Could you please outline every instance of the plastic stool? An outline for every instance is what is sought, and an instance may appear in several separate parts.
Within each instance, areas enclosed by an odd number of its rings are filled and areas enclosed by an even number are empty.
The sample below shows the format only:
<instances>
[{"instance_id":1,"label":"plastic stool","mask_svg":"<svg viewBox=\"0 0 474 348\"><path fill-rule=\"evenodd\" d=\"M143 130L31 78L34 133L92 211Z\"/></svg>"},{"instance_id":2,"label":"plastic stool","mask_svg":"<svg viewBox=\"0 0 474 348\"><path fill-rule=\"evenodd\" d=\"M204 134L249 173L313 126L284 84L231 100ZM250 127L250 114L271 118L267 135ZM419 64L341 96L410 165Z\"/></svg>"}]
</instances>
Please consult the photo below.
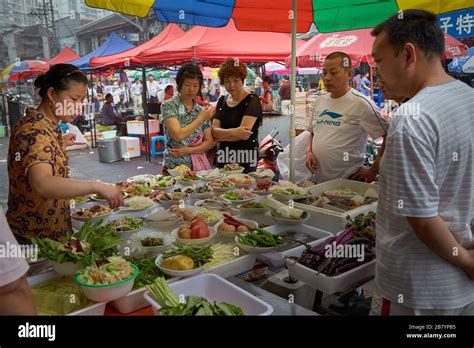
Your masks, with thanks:
<instances>
[{"instance_id":1,"label":"plastic stool","mask_svg":"<svg viewBox=\"0 0 474 348\"><path fill-rule=\"evenodd\" d=\"M163 154L166 147L166 139L164 135L156 135L151 138L151 154L152 156L161 155ZM159 144L158 149L157 151L156 147L157 143Z\"/></svg>"}]
</instances>

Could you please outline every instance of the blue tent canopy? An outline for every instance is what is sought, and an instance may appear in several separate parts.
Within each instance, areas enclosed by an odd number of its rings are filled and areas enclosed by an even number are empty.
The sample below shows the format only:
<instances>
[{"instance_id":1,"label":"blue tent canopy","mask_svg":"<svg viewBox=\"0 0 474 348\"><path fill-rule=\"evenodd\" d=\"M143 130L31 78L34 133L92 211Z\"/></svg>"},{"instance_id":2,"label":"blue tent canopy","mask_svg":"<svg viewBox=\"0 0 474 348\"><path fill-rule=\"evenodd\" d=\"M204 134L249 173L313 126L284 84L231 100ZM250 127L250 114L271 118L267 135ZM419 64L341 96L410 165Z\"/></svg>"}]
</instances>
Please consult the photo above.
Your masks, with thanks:
<instances>
[{"instance_id":1,"label":"blue tent canopy","mask_svg":"<svg viewBox=\"0 0 474 348\"><path fill-rule=\"evenodd\" d=\"M106 56L121 52L129 49L135 47L123 39L118 35L114 31L103 44L99 47L86 55L68 63L74 65L81 69L90 69L89 60L94 57Z\"/></svg>"},{"instance_id":2,"label":"blue tent canopy","mask_svg":"<svg viewBox=\"0 0 474 348\"><path fill-rule=\"evenodd\" d=\"M463 65L472 57L474 56L474 47L472 47L468 49L468 55L464 57L454 58L452 62L448 64L448 70L452 72L456 72L460 73L462 70Z\"/></svg>"}]
</instances>

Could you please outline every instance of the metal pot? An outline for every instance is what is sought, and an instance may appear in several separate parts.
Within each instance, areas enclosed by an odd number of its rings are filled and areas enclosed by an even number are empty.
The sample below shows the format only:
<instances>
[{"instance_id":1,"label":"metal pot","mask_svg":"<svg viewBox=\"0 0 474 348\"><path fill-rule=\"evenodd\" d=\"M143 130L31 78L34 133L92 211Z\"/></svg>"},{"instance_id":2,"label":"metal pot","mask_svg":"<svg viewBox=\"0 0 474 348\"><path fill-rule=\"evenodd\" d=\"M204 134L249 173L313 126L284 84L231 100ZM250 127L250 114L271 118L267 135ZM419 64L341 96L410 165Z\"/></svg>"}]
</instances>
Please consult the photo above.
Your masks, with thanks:
<instances>
[{"instance_id":1,"label":"metal pot","mask_svg":"<svg viewBox=\"0 0 474 348\"><path fill-rule=\"evenodd\" d=\"M115 138L97 140L99 155L99 161L103 163L115 162L122 160L121 148L120 139L119 137L113 137Z\"/></svg>"}]
</instances>

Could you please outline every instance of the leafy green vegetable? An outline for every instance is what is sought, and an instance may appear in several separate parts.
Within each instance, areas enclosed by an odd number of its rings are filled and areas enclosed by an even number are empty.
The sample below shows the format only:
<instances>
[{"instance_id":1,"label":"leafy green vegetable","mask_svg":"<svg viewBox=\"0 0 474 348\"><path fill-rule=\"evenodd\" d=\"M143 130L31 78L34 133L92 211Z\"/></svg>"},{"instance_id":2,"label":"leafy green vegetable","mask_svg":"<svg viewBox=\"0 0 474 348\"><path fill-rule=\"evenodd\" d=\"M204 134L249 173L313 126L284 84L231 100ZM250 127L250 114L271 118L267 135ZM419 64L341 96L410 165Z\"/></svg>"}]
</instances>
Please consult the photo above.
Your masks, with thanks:
<instances>
[{"instance_id":1,"label":"leafy green vegetable","mask_svg":"<svg viewBox=\"0 0 474 348\"><path fill-rule=\"evenodd\" d=\"M169 277L160 271L161 270L155 265L154 261L148 258L144 257L139 259L135 257L129 260L138 267L140 271L139 275L135 279L134 285L132 290L135 290L144 287L153 283L157 277Z\"/></svg>"},{"instance_id":2,"label":"leafy green vegetable","mask_svg":"<svg viewBox=\"0 0 474 348\"><path fill-rule=\"evenodd\" d=\"M101 226L103 220L101 220L92 225L91 221L86 221L75 236L72 236L71 230L66 237L66 241L62 242L44 238L33 238L32 243L39 246L39 256L47 258L52 261L59 263L72 262L76 263L81 262L86 266L92 264L97 260L101 258L111 256L116 253L116 247L124 241L115 232L110 225Z\"/></svg>"},{"instance_id":3,"label":"leafy green vegetable","mask_svg":"<svg viewBox=\"0 0 474 348\"><path fill-rule=\"evenodd\" d=\"M196 269L207 263L213 260L213 251L210 245L205 246L203 247L199 246L187 245L179 245L163 254L163 259L165 259L172 256L181 255L187 256L193 259Z\"/></svg>"},{"instance_id":4,"label":"leafy green vegetable","mask_svg":"<svg viewBox=\"0 0 474 348\"><path fill-rule=\"evenodd\" d=\"M160 311L162 315L169 316L240 316L245 314L240 307L224 302L218 304L216 303L210 303L206 298L195 296L185 296L185 303L181 303L166 282L165 278L156 278L153 284L147 286L147 288L161 307Z\"/></svg>"},{"instance_id":5,"label":"leafy green vegetable","mask_svg":"<svg viewBox=\"0 0 474 348\"><path fill-rule=\"evenodd\" d=\"M132 231L140 228L144 226L144 221L140 219L135 218L133 217L125 216L119 219L110 221L108 224L109 225L117 232L123 232Z\"/></svg>"},{"instance_id":6,"label":"leafy green vegetable","mask_svg":"<svg viewBox=\"0 0 474 348\"><path fill-rule=\"evenodd\" d=\"M225 194L224 193L224 198L231 200L242 200L242 198L240 194L236 192L229 192Z\"/></svg>"}]
</instances>

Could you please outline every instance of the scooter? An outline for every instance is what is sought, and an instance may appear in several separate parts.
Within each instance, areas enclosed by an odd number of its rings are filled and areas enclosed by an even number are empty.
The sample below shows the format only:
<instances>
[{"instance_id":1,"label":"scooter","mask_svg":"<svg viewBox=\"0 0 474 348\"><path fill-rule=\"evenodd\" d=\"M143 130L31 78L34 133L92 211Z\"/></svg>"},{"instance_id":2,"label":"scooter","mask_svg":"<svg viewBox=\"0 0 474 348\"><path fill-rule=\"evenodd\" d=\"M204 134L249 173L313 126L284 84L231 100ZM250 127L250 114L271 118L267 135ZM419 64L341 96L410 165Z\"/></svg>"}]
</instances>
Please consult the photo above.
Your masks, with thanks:
<instances>
[{"instance_id":1,"label":"scooter","mask_svg":"<svg viewBox=\"0 0 474 348\"><path fill-rule=\"evenodd\" d=\"M268 169L272 170L275 174L273 181L278 181L280 176L280 172L277 163L277 158L280 153L284 151L284 149L276 138L279 133L278 131L274 134L276 130L275 127L270 134L263 138L259 145L258 152L259 156L259 160L257 164L257 170L262 169Z\"/></svg>"}]
</instances>

